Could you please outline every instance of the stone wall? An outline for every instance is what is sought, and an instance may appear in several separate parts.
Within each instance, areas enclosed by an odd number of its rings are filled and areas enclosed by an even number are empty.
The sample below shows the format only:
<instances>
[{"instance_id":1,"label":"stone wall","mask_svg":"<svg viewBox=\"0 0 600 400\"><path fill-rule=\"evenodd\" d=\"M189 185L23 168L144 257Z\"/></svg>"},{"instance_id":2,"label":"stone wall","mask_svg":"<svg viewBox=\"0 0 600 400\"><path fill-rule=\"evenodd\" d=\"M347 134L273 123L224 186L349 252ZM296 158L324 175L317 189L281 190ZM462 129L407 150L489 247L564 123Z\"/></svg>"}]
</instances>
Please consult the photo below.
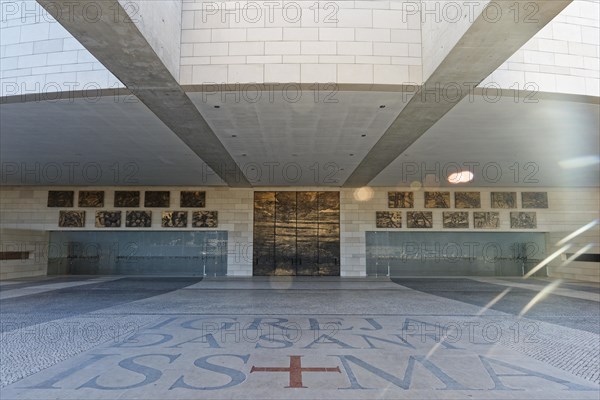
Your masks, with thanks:
<instances>
[{"instance_id":1,"label":"stone wall","mask_svg":"<svg viewBox=\"0 0 600 400\"><path fill-rule=\"evenodd\" d=\"M273 82L389 84L422 83L421 48L421 26L419 13L406 13L403 1L245 1L217 2L198 0L183 2L181 66L180 81L181 85L219 83L251 83Z\"/></svg>"},{"instance_id":2,"label":"stone wall","mask_svg":"<svg viewBox=\"0 0 600 400\"><path fill-rule=\"evenodd\" d=\"M493 82L506 89L576 94L600 97L600 2L575 0L567 8L529 41L481 84L488 85Z\"/></svg>"},{"instance_id":3,"label":"stone wall","mask_svg":"<svg viewBox=\"0 0 600 400\"><path fill-rule=\"evenodd\" d=\"M375 84L389 85L420 84L429 77L488 2L463 2L386 0L382 1L306 1L223 1L185 0L181 2L164 0L159 2L123 2L127 12L133 15L137 26L174 76L183 85L279 82L312 83ZM33 0L2 2L0 54L0 96L67 91L91 90L124 87L121 83L71 35ZM502 88L596 96L600 95L599 21L599 2L595 0L576 0L484 81L483 85L498 85ZM456 19L457 11L464 15Z\"/></svg>"},{"instance_id":4,"label":"stone wall","mask_svg":"<svg viewBox=\"0 0 600 400\"><path fill-rule=\"evenodd\" d=\"M2 2L0 29L0 96L6 96L37 93L69 92L87 90L91 97L95 97L97 90L110 88L115 89L124 87L122 83L109 71L67 31L55 20L34 0Z\"/></svg>"}]
</instances>

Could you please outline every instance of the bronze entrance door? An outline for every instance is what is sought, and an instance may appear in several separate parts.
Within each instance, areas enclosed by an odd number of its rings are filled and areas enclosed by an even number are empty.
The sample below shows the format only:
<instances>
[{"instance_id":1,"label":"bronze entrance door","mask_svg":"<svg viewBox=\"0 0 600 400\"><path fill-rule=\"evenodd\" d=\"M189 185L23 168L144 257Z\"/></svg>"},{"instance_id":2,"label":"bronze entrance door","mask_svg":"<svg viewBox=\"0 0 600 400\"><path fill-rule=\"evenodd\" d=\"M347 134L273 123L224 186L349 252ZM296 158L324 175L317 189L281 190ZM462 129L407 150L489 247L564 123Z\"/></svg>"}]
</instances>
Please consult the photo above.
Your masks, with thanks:
<instances>
[{"instance_id":1,"label":"bronze entrance door","mask_svg":"<svg viewBox=\"0 0 600 400\"><path fill-rule=\"evenodd\" d=\"M298 192L282 191L280 192L255 192L254 207L253 271L255 276L283 275L316 276L340 276L340 231L339 192Z\"/></svg>"}]
</instances>

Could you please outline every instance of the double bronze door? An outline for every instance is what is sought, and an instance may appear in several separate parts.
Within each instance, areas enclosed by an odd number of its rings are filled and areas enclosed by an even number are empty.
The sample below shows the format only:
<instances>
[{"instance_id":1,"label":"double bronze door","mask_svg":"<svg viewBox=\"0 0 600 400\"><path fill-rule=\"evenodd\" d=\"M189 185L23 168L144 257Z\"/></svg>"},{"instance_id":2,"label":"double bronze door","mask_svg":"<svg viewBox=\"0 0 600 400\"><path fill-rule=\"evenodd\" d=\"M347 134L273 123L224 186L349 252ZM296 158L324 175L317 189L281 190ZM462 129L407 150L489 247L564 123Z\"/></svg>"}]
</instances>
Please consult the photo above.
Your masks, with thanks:
<instances>
[{"instance_id":1,"label":"double bronze door","mask_svg":"<svg viewBox=\"0 0 600 400\"><path fill-rule=\"evenodd\" d=\"M281 191L279 192L255 192L254 202L253 269L255 276L285 275L314 276L340 276L340 201L339 192L303 192Z\"/></svg>"}]
</instances>

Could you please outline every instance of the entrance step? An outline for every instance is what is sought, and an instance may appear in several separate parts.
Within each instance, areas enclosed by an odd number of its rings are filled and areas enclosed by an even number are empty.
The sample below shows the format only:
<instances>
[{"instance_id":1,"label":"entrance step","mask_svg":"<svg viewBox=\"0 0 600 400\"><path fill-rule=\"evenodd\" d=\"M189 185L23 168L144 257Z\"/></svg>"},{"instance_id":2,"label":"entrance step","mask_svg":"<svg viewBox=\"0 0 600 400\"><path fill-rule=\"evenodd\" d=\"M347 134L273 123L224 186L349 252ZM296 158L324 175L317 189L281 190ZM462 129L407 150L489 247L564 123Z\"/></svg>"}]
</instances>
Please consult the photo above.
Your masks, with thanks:
<instances>
[{"instance_id":1,"label":"entrance step","mask_svg":"<svg viewBox=\"0 0 600 400\"><path fill-rule=\"evenodd\" d=\"M186 287L186 289L221 290L387 290L402 290L402 287L394 283L386 277L381 278L369 277L353 278L337 277L291 277L274 276L272 277L228 277L206 278L196 284Z\"/></svg>"}]
</instances>

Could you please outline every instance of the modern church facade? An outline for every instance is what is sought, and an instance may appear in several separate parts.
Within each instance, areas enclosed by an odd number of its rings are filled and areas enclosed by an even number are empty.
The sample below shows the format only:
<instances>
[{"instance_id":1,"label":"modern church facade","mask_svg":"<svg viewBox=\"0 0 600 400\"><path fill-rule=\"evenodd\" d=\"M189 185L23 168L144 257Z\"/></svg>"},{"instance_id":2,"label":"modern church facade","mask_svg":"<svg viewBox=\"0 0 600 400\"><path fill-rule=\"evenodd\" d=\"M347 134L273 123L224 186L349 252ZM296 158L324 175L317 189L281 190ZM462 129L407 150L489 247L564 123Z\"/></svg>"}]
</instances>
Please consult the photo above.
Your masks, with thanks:
<instances>
[{"instance_id":1,"label":"modern church facade","mask_svg":"<svg viewBox=\"0 0 600 400\"><path fill-rule=\"evenodd\" d=\"M505 2L336 1L320 2L218 2L200 1L68 2L2 2L1 48L2 52L1 157L2 162L0 279L62 274L228 276L519 276L531 274L599 282L599 240L599 1Z\"/></svg>"},{"instance_id":2,"label":"modern church facade","mask_svg":"<svg viewBox=\"0 0 600 400\"><path fill-rule=\"evenodd\" d=\"M144 206L144 197L158 189L154 187L101 187L4 188L2 200L4 219L4 251L26 253L26 259L3 260L5 277L62 274L95 274L229 276L276 275L320 276L425 276L429 275L518 276L532 268L561 247L556 247L557 242L595 219L598 191L585 188L570 189L540 188L533 192L547 194L547 208L525 203L529 189L510 187L491 190L487 188L416 190L387 187L370 189L312 190L277 189L273 191L196 187L161 187L159 191L169 193L169 203L156 207ZM598 265L593 261L575 261L566 268L559 266L595 238L593 228L568 242L571 247L549 265L548 274L578 279L593 279ZM404 190L415 199L411 208L390 208L390 194ZM450 204L444 208L428 208L424 197L430 193L449 194ZM189 192L205 193L205 202L201 209L182 204L182 195ZM137 193L141 202L126 206L115 204L116 194L123 191ZM481 200L475 209L457 203L461 193L476 193ZM496 193L515 195L516 203L508 208L490 202ZM48 193L66 192L69 202L60 206L48 207ZM89 192L102 193L103 203L82 207L81 199Z\"/></svg>"}]
</instances>

